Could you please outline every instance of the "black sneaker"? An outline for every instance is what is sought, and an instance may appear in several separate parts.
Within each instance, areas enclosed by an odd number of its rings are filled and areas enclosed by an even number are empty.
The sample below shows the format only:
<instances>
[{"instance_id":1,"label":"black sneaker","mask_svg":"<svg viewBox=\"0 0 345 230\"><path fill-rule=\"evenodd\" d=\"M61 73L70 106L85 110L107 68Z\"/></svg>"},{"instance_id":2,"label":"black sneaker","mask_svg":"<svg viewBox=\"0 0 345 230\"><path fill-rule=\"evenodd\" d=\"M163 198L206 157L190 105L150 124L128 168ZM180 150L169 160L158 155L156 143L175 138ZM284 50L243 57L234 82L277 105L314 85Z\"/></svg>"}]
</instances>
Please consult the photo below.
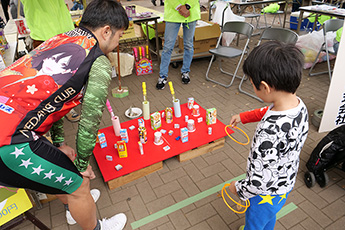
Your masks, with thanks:
<instances>
[{"instance_id":1,"label":"black sneaker","mask_svg":"<svg viewBox=\"0 0 345 230\"><path fill-rule=\"evenodd\" d=\"M166 84L167 84L167 78L165 77L160 77L159 76L158 81L156 85L156 88L159 90L164 89Z\"/></svg>"},{"instance_id":2,"label":"black sneaker","mask_svg":"<svg viewBox=\"0 0 345 230\"><path fill-rule=\"evenodd\" d=\"M152 3L155 7L156 5L156 0L151 0Z\"/></svg>"},{"instance_id":3,"label":"black sneaker","mask_svg":"<svg viewBox=\"0 0 345 230\"><path fill-rule=\"evenodd\" d=\"M189 72L184 72L186 73L182 73L182 83L187 84L190 82Z\"/></svg>"}]
</instances>

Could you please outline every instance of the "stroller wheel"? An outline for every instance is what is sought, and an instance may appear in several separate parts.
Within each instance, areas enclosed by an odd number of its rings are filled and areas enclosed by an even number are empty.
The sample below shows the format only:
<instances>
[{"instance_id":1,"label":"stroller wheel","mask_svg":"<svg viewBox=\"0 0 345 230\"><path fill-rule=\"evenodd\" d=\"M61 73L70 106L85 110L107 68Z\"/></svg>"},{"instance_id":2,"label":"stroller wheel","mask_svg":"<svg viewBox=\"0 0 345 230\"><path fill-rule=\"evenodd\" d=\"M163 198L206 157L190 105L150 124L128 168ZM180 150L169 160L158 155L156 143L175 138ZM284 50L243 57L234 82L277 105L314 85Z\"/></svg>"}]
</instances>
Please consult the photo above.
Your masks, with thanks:
<instances>
[{"instance_id":1,"label":"stroller wheel","mask_svg":"<svg viewBox=\"0 0 345 230\"><path fill-rule=\"evenodd\" d=\"M310 188L314 186L316 181L314 173L308 171L308 172L305 173L304 177L304 181L307 187Z\"/></svg>"},{"instance_id":2,"label":"stroller wheel","mask_svg":"<svg viewBox=\"0 0 345 230\"><path fill-rule=\"evenodd\" d=\"M328 174L326 172L322 172L324 173L321 173L316 176L316 180L320 186L322 188L326 186L328 184L329 180Z\"/></svg>"}]
</instances>

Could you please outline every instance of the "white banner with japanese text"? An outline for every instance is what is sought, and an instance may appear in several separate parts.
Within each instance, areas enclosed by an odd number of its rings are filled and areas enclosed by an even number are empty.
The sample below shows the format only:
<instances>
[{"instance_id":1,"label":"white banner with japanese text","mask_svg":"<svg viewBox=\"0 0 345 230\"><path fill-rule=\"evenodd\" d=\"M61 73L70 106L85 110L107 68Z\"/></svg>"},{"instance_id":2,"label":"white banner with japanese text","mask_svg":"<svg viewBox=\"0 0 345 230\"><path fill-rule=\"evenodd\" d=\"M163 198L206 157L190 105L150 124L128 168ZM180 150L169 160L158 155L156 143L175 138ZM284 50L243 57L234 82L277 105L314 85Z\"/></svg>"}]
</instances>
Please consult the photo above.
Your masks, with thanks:
<instances>
[{"instance_id":1,"label":"white banner with japanese text","mask_svg":"<svg viewBox=\"0 0 345 230\"><path fill-rule=\"evenodd\" d=\"M345 60L345 36L342 36L340 41L339 48L336 59L333 73L332 78L330 85L326 102L323 113L322 119L320 125L319 132L328 132L341 125L345 125L345 64L344 66Z\"/></svg>"}]
</instances>

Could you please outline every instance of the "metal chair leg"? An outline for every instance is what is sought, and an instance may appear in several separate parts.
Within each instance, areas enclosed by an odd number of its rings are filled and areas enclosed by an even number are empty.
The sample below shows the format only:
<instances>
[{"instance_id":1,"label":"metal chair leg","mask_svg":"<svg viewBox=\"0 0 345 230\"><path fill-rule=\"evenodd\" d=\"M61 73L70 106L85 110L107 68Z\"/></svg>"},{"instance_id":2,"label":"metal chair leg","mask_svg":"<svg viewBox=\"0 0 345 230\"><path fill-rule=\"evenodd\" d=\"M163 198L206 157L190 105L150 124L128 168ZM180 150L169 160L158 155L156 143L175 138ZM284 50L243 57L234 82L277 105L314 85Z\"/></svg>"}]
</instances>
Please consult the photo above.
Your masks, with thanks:
<instances>
[{"instance_id":1,"label":"metal chair leg","mask_svg":"<svg viewBox=\"0 0 345 230\"><path fill-rule=\"evenodd\" d=\"M278 14L279 22L280 22L280 26L283 27L283 23L282 25L281 20L280 14Z\"/></svg>"},{"instance_id":2,"label":"metal chair leg","mask_svg":"<svg viewBox=\"0 0 345 230\"><path fill-rule=\"evenodd\" d=\"M323 45L322 45L318 53L317 54L315 59L311 67L310 68L309 72L309 76L314 76L318 74L316 73L312 73L312 71L316 64L318 60L318 58L322 50Z\"/></svg>"},{"instance_id":3,"label":"metal chair leg","mask_svg":"<svg viewBox=\"0 0 345 230\"><path fill-rule=\"evenodd\" d=\"M314 76L328 73L330 77L331 80L331 72L334 70L330 70L330 66L329 69L326 71L325 71L313 73L312 72L318 60L318 58L320 54L324 49L323 48L325 44L326 43L323 43L313 63L309 71L309 76ZM328 62L327 60L328 63L329 61L329 55L327 55L328 53L326 52Z\"/></svg>"},{"instance_id":4,"label":"metal chair leg","mask_svg":"<svg viewBox=\"0 0 345 230\"><path fill-rule=\"evenodd\" d=\"M215 56L216 55L212 55L208 68L206 74L206 80L211 80L209 81L213 80L208 77L209 71L213 62L213 60Z\"/></svg>"},{"instance_id":5,"label":"metal chair leg","mask_svg":"<svg viewBox=\"0 0 345 230\"><path fill-rule=\"evenodd\" d=\"M261 102L263 102L263 100L258 97L257 96L250 93L242 89L242 85L245 78L245 76L244 74L239 85L239 92L243 93L260 101Z\"/></svg>"},{"instance_id":6,"label":"metal chair leg","mask_svg":"<svg viewBox=\"0 0 345 230\"><path fill-rule=\"evenodd\" d=\"M273 27L276 17L278 16L279 22L281 27L283 27L282 22L281 24L281 20L280 13L274 13L274 16L271 27Z\"/></svg>"},{"instance_id":7,"label":"metal chair leg","mask_svg":"<svg viewBox=\"0 0 345 230\"><path fill-rule=\"evenodd\" d=\"M263 15L264 15L265 24L265 28L270 28L273 26L271 25L268 26L267 21L266 14L264 11Z\"/></svg>"},{"instance_id":8,"label":"metal chair leg","mask_svg":"<svg viewBox=\"0 0 345 230\"><path fill-rule=\"evenodd\" d=\"M331 81L332 75L331 71L332 72L330 65L330 63L329 54L327 48L326 49L326 53L327 61L328 69L328 73L330 81Z\"/></svg>"},{"instance_id":9,"label":"metal chair leg","mask_svg":"<svg viewBox=\"0 0 345 230\"><path fill-rule=\"evenodd\" d=\"M223 86L227 88L231 86L233 82L234 78L234 76L231 82L229 82L231 83L227 85L220 82L216 81L215 80L210 78L209 76L209 72L212 65L213 61L215 57L215 55L212 55L208 68L206 74L206 80L210 81ZM219 62L219 58L217 58L218 60Z\"/></svg>"},{"instance_id":10,"label":"metal chair leg","mask_svg":"<svg viewBox=\"0 0 345 230\"><path fill-rule=\"evenodd\" d=\"M209 81L213 82L222 86L226 88L230 87L233 83L235 78L237 77L240 78L237 74L238 70L243 58L243 54L241 57L237 65L234 73L230 73L226 71L223 70L221 66L221 62L220 62L218 57L217 60L218 58L220 72L226 74L230 76L232 76L231 82L228 84L226 84L222 83L210 78L209 75L209 71L210 69L215 55L212 55L212 57L206 73L206 79Z\"/></svg>"}]
</instances>

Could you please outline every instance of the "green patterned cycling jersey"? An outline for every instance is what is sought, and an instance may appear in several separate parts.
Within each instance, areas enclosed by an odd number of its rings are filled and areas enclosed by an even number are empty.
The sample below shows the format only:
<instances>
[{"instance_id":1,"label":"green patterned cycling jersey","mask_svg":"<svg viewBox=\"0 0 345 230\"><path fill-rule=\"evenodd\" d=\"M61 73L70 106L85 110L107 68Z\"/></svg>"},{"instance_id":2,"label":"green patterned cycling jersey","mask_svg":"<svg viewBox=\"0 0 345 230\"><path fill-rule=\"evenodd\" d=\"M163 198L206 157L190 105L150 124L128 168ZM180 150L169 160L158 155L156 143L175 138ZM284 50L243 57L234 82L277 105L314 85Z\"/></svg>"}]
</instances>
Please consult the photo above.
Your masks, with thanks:
<instances>
[{"instance_id":1,"label":"green patterned cycling jersey","mask_svg":"<svg viewBox=\"0 0 345 230\"><path fill-rule=\"evenodd\" d=\"M81 113L81 119L79 122L76 143L77 157L75 161L75 164L79 171L84 172L89 164L89 160L96 142L97 133L102 116L103 110L104 110L108 93L108 89L111 79L111 64L107 57L102 55L97 58L94 62L89 73L89 77L83 99ZM63 122L61 120L53 124L51 132L53 143L64 142Z\"/></svg>"}]
</instances>

